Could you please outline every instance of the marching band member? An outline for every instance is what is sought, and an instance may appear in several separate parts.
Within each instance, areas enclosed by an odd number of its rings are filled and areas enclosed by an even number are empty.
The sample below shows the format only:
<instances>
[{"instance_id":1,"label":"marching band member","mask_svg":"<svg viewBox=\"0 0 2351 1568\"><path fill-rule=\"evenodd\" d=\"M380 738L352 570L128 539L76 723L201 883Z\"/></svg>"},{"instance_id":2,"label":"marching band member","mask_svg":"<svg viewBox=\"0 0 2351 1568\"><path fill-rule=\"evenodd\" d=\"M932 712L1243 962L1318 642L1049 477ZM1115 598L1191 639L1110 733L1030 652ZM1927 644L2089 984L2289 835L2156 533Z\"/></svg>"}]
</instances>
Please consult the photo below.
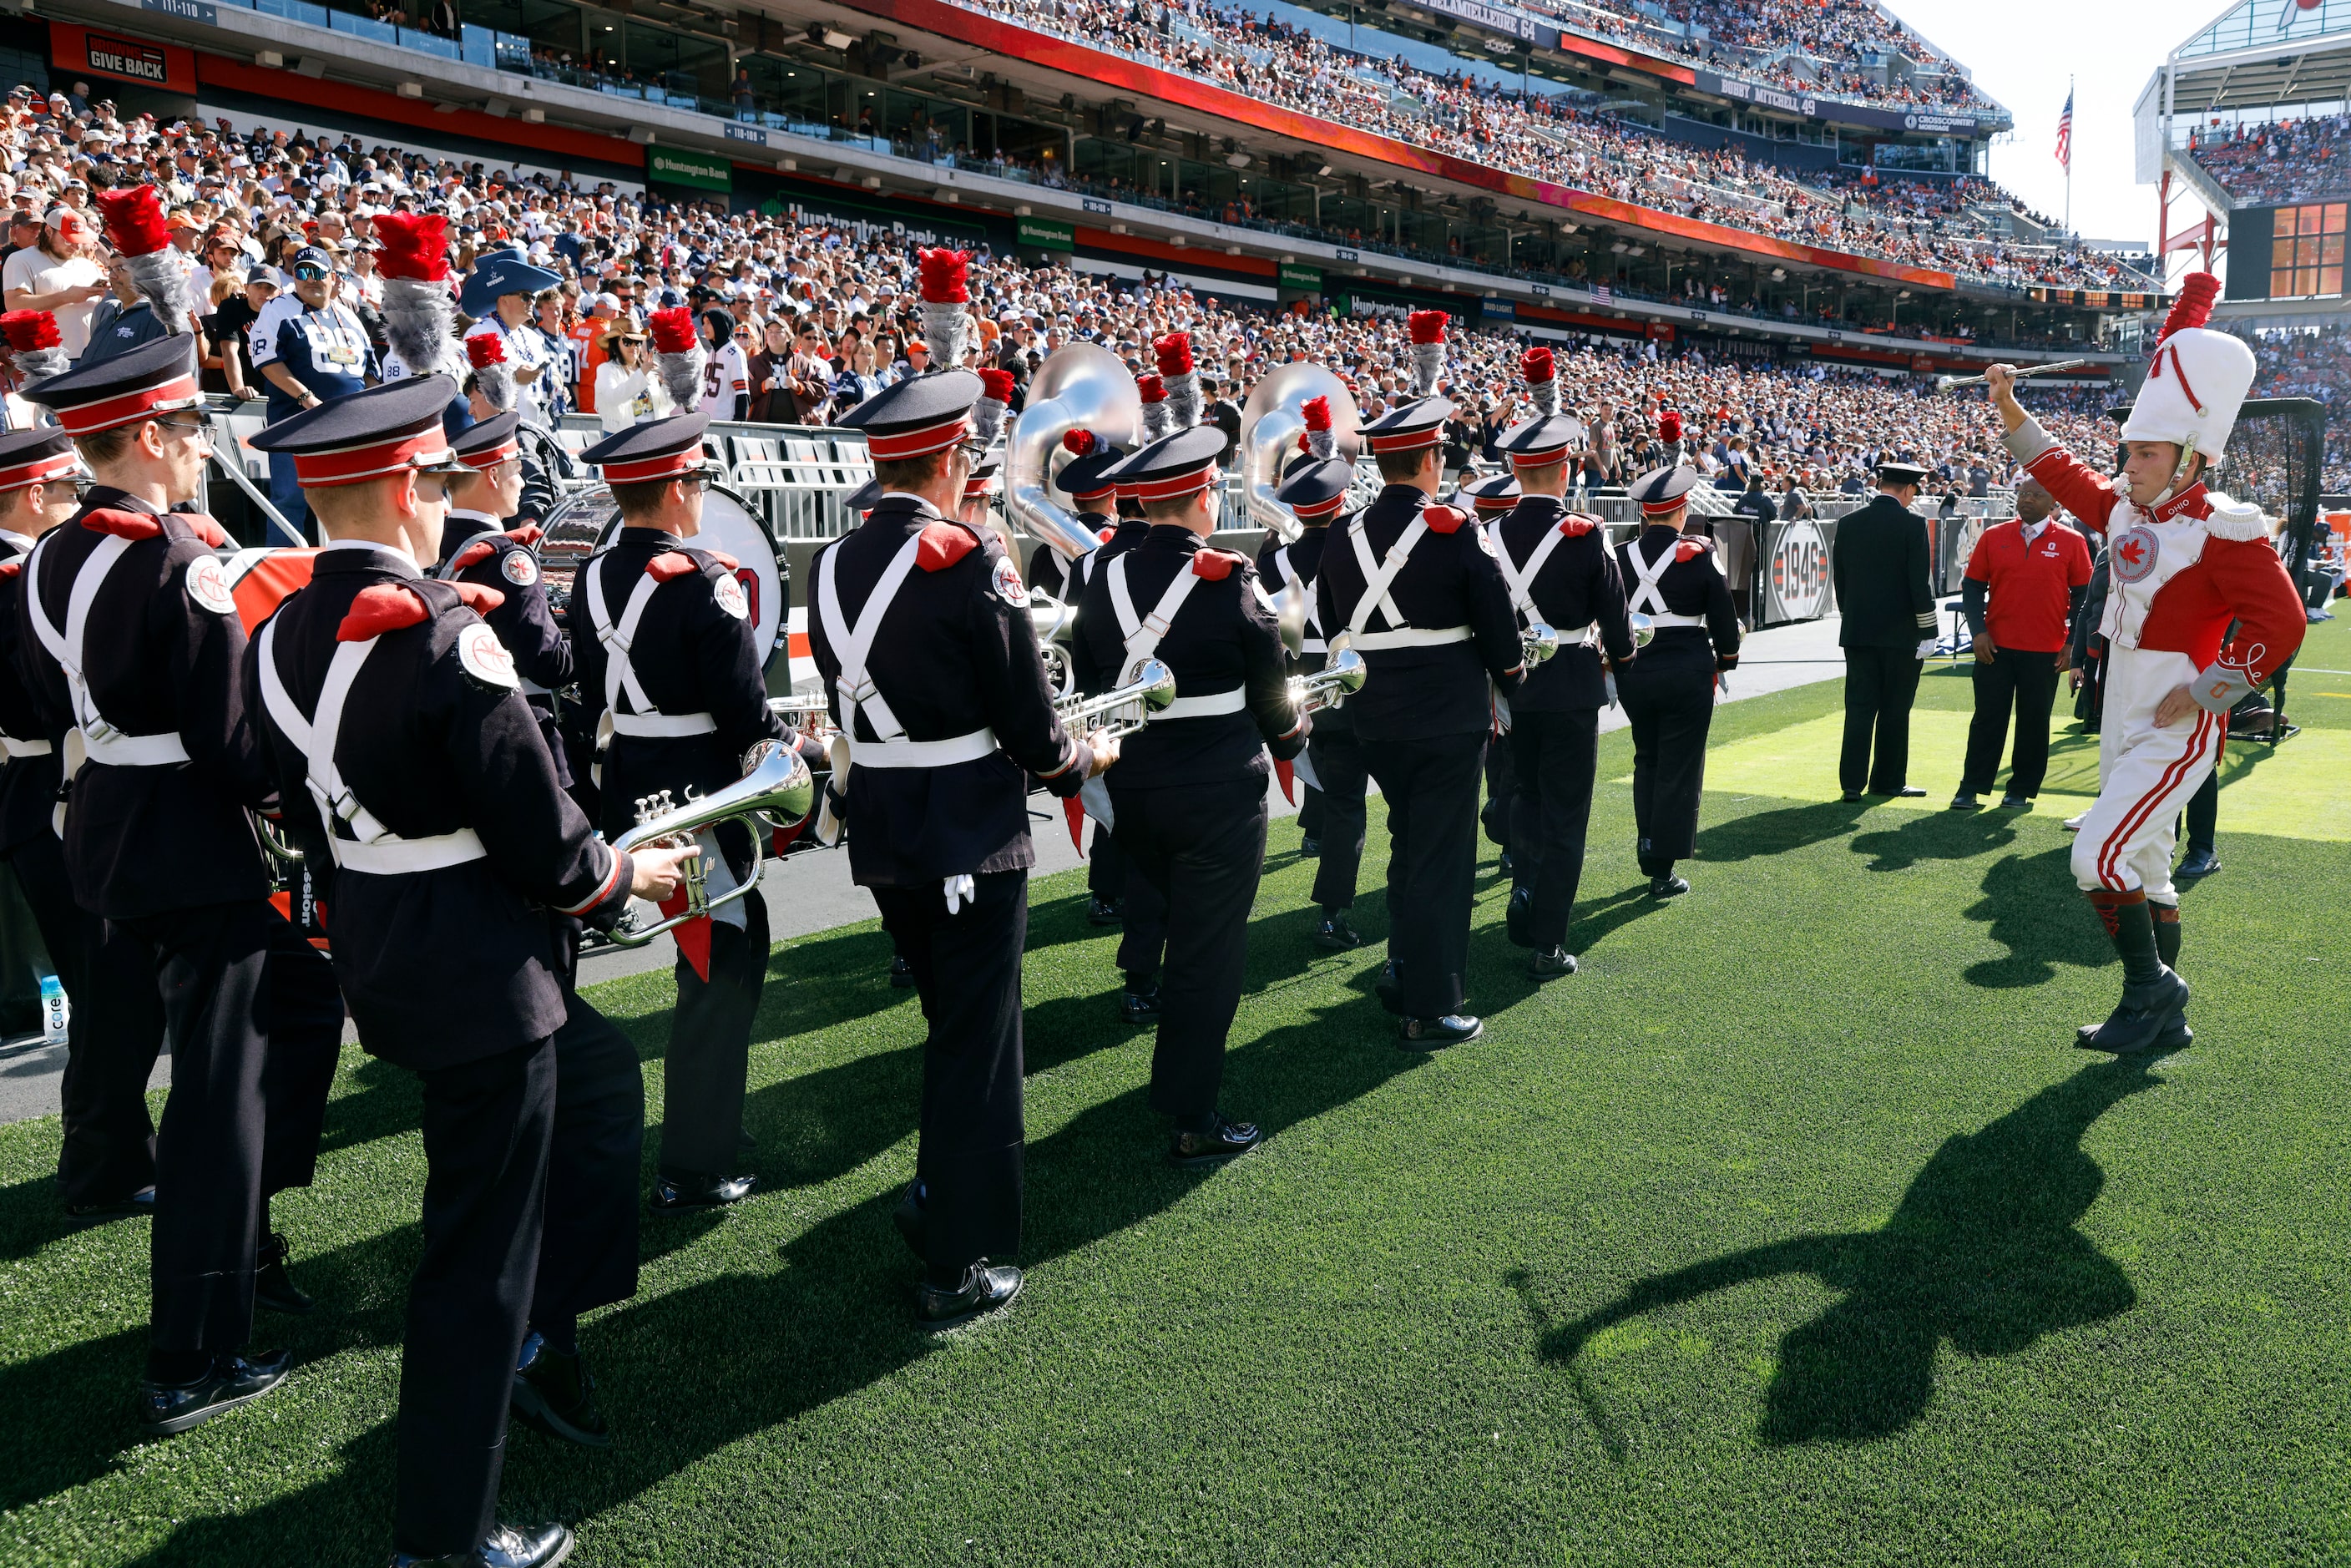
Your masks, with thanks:
<instances>
[{"instance_id":1,"label":"marching band member","mask_svg":"<svg viewBox=\"0 0 2351 1568\"><path fill-rule=\"evenodd\" d=\"M78 905L53 819L61 781L61 737L45 726L18 669L22 657L17 601L25 560L39 538L74 517L79 506L79 467L68 435L50 427L0 434L0 740L8 759L0 775L0 855L7 859L69 1000L67 1064L60 1086L63 1134L57 1176L61 1197L71 1214L153 1210L156 1137L145 1090L162 1042L164 1016L149 960L137 940Z\"/></svg>"},{"instance_id":2,"label":"marching band member","mask_svg":"<svg viewBox=\"0 0 2351 1568\"><path fill-rule=\"evenodd\" d=\"M394 1504L395 1568L424 1563L524 1567L559 1561L572 1545L568 1527L511 1530L495 1518L509 1406L552 1388L590 1427L565 1433L592 1442L601 1435L575 1353L558 1376L539 1330L567 1333L569 1312L634 1291L637 1065L628 1040L569 991L570 917L609 928L632 897L666 895L693 849L621 853L602 843L563 790L536 717L521 698L511 656L473 607L495 608L498 590L430 580L419 563L439 559L444 477L455 465L441 423L451 382L419 376L335 401L269 429L258 439L294 460L327 537L309 586L289 597L257 634L246 673L247 693L305 860L331 873L326 894L339 976L367 1051L417 1073L423 1085L424 1251L410 1290L403 1346ZM625 1058L624 1114L615 1125L593 1068Z\"/></svg>"},{"instance_id":3,"label":"marching band member","mask_svg":"<svg viewBox=\"0 0 2351 1568\"><path fill-rule=\"evenodd\" d=\"M1368 776L1350 705L1321 709L1308 740L1303 780L1307 794L1301 810L1301 856L1319 859L1311 896L1322 914L1311 939L1326 949L1343 952L1363 945L1349 919L1366 835ZM1303 454L1288 466L1274 497L1290 509L1301 528L1298 538L1284 546L1270 539L1257 564L1260 579L1302 596L1307 617L1295 674L1319 672L1327 663L1330 649L1322 627L1316 583L1322 561L1353 479L1353 465L1336 456L1328 398L1313 398L1301 404Z\"/></svg>"},{"instance_id":4,"label":"marching band member","mask_svg":"<svg viewBox=\"0 0 2351 1568\"><path fill-rule=\"evenodd\" d=\"M2081 1031L2082 1045L2119 1053L2184 1047L2193 1036L2184 1016L2190 988L2175 971L2179 950L2179 897L2169 871L2177 814L2215 768L2232 705L2268 682L2298 648L2307 627L2299 597L2269 538L2269 524L2259 508L2208 489L2204 476L2220 458L2257 368L2244 340L2204 326L2220 284L2210 273L2189 277L2168 319L2121 435L2127 453L2120 477L2109 481L2051 438L2015 400L2011 366L1994 365L1986 377L2010 452L2070 513L2107 538L2110 586L2100 631L2108 643L2098 800L2080 822L2071 868L2115 944L2125 968L2122 998L2105 1024Z\"/></svg>"},{"instance_id":5,"label":"marching band member","mask_svg":"<svg viewBox=\"0 0 2351 1568\"><path fill-rule=\"evenodd\" d=\"M969 371L946 371L900 382L852 411L843 423L867 432L883 496L857 529L818 551L811 565L810 647L852 762L844 783L852 879L872 891L885 927L912 968L928 1027L917 1173L895 1219L925 1270L915 1309L923 1328L942 1331L1007 1306L1021 1290L1021 1271L1005 1262L1020 1244L1023 1141L1020 977L1031 847L1024 769L1066 798L1116 759L1116 748L1069 737L1054 712L1017 566L992 541L951 520L975 455L966 443L981 382Z\"/></svg>"},{"instance_id":6,"label":"marching band member","mask_svg":"<svg viewBox=\"0 0 2351 1568\"><path fill-rule=\"evenodd\" d=\"M1515 880L1507 914L1510 937L1533 950L1529 974L1539 982L1575 973L1577 959L1563 947L1582 873L1595 773L1598 710L1607 702L1603 660L1625 666L1635 656L1624 592L1599 520L1567 510L1568 463L1585 437L1581 422L1556 412L1557 387L1550 349L1527 350L1521 362L1536 413L1500 439L1522 497L1505 517L1487 525L1515 608L1523 618L1549 624L1560 638L1555 656L1530 669L1510 703L1515 795L1511 837Z\"/></svg>"},{"instance_id":7,"label":"marching band member","mask_svg":"<svg viewBox=\"0 0 2351 1568\"><path fill-rule=\"evenodd\" d=\"M1387 804L1391 838L1386 894L1391 921L1389 972L1377 988L1384 1004L1401 1017L1400 1040L1407 1050L1433 1050L1479 1038L1483 1024L1461 1011L1475 864L1479 777L1489 716L1489 679L1509 695L1522 674L1517 622L1489 538L1460 510L1432 503L1441 480L1441 434L1454 405L1434 392L1444 360L1444 312L1412 314L1416 395L1363 429L1386 485L1325 552L1318 577L1319 621L1330 637L1343 629L1369 668L1368 684L1350 701L1358 735L1379 737L1365 758Z\"/></svg>"},{"instance_id":8,"label":"marching band member","mask_svg":"<svg viewBox=\"0 0 2351 1568\"><path fill-rule=\"evenodd\" d=\"M1642 532L1616 549L1619 581L1626 586L1628 611L1647 615L1656 632L1648 646L1618 674L1617 685L1634 736L1637 862L1655 898L1668 899L1688 891L1688 882L1674 874L1674 863L1693 854L1708 740L1719 674L1736 666L1740 633L1729 591L1706 538L1682 529L1688 517L1687 496L1698 481L1697 469L1677 467L1655 470L1635 481L1629 493L1643 511Z\"/></svg>"},{"instance_id":9,"label":"marching band member","mask_svg":"<svg viewBox=\"0 0 2351 1568\"><path fill-rule=\"evenodd\" d=\"M573 649L549 604L535 548L542 531L534 524L507 531L500 526L518 515L525 486L525 460L519 445L520 413L508 411L472 425L451 443L461 470L447 480L448 504L434 576L495 588L504 598L484 614L514 661L526 699L538 719L564 787L572 786L557 723L554 694L571 685L574 673Z\"/></svg>"},{"instance_id":10,"label":"marching band member","mask_svg":"<svg viewBox=\"0 0 2351 1568\"><path fill-rule=\"evenodd\" d=\"M581 455L601 468L622 523L611 548L580 570L572 602L573 653L586 717L605 747L601 779L603 831L616 838L634 823L634 802L667 791L674 803L737 783L750 748L762 740L792 738L768 706L762 659L734 559L695 546L711 469L701 446L707 416L695 413L646 423L606 437ZM763 896L756 890L678 930L677 998L670 1045L664 1060L664 1109L654 1208L664 1211L733 1204L750 1195L757 1178L739 1171L749 1039L768 961L768 922ZM733 822L702 835L713 897L762 873L761 845Z\"/></svg>"},{"instance_id":11,"label":"marching band member","mask_svg":"<svg viewBox=\"0 0 2351 1568\"><path fill-rule=\"evenodd\" d=\"M1511 847L1516 785L1513 760L1514 753L1507 706L1497 704L1482 765L1487 798L1479 811L1479 823L1487 837L1500 848L1496 867L1502 876L1516 877L1520 870ZM1478 479L1465 473L1447 503L1458 508L1466 507L1480 527L1490 532L1491 522L1509 514L1521 496L1515 475L1507 473Z\"/></svg>"},{"instance_id":12,"label":"marching band member","mask_svg":"<svg viewBox=\"0 0 2351 1568\"><path fill-rule=\"evenodd\" d=\"M1065 433L1063 445L1072 455L1052 482L1071 497L1078 521L1094 532L1104 546L1111 542L1120 523L1116 485L1102 476L1107 469L1128 455L1128 451L1091 430L1081 428ZM1098 564L1099 549L1065 565L1060 551L1040 540L1029 557L1027 580L1031 592L1044 592L1074 605L1080 601L1088 575Z\"/></svg>"},{"instance_id":13,"label":"marching band member","mask_svg":"<svg viewBox=\"0 0 2351 1568\"><path fill-rule=\"evenodd\" d=\"M277 1386L291 1364L284 1351L244 1355L256 1299L288 1311L310 1306L285 1274L286 1245L267 1223L270 1195L310 1181L343 1019L329 964L269 903L270 880L246 810L269 805L273 790L238 681L246 639L215 549L226 537L207 516L169 510L202 498L211 435L198 388L195 338L176 334L39 383L30 394L56 418L98 480L73 518L41 539L24 570L16 631L19 666L47 732L69 736L63 853L76 902L141 943L167 1020L173 1078L157 1143L150 1347L142 1386L141 1416L155 1436L182 1432Z\"/></svg>"},{"instance_id":14,"label":"marching band member","mask_svg":"<svg viewBox=\"0 0 2351 1568\"><path fill-rule=\"evenodd\" d=\"M1078 660L1083 689L1094 694L1131 682L1147 660L1162 661L1175 676L1179 695L1123 747L1120 768L1107 779L1118 841L1134 873L1155 888L1166 908L1167 946L1149 1103L1175 1123L1169 1159L1181 1168L1198 1168L1248 1151L1262 1137L1257 1126L1227 1119L1218 1105L1227 1037L1238 1003L1246 956L1248 916L1261 876L1269 811L1267 747L1285 760L1302 749L1310 722L1289 699L1287 661L1278 627L1245 557L1205 547L1217 524L1224 432L1202 424L1138 450L1114 471L1141 500L1151 526L1142 545L1100 569L1087 588Z\"/></svg>"}]
</instances>

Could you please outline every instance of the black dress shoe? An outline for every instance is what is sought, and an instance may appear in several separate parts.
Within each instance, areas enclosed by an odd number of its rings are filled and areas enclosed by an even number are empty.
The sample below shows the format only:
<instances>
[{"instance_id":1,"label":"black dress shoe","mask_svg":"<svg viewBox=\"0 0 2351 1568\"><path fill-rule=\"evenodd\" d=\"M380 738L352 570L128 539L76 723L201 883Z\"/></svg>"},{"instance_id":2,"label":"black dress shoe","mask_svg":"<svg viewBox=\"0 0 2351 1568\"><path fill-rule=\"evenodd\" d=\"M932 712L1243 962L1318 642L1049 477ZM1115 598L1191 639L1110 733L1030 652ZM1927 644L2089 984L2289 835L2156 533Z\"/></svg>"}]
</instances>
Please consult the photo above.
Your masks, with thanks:
<instances>
[{"instance_id":1,"label":"black dress shoe","mask_svg":"<svg viewBox=\"0 0 2351 1568\"><path fill-rule=\"evenodd\" d=\"M1401 1000L1401 981L1397 967L1392 959L1384 965L1379 980L1375 982L1374 992L1384 1010L1397 1017L1405 1016Z\"/></svg>"},{"instance_id":2,"label":"black dress shoe","mask_svg":"<svg viewBox=\"0 0 2351 1568\"><path fill-rule=\"evenodd\" d=\"M2033 805L2033 798L2010 793L2004 795L1999 804L2001 810L2030 810Z\"/></svg>"},{"instance_id":3,"label":"black dress shoe","mask_svg":"<svg viewBox=\"0 0 2351 1568\"><path fill-rule=\"evenodd\" d=\"M915 986L915 977L910 963L902 956L893 954L889 972L889 983L893 988L907 988Z\"/></svg>"},{"instance_id":4,"label":"black dress shoe","mask_svg":"<svg viewBox=\"0 0 2351 1568\"><path fill-rule=\"evenodd\" d=\"M1906 785L1889 792L1894 798L1922 798L1927 793L1923 787L1910 786Z\"/></svg>"},{"instance_id":5,"label":"black dress shoe","mask_svg":"<svg viewBox=\"0 0 2351 1568\"><path fill-rule=\"evenodd\" d=\"M257 1251L254 1297L256 1308L293 1315L305 1315L316 1311L316 1301L294 1284L287 1270L288 1245L282 1234L272 1233Z\"/></svg>"},{"instance_id":6,"label":"black dress shoe","mask_svg":"<svg viewBox=\"0 0 2351 1568\"><path fill-rule=\"evenodd\" d=\"M395 1552L391 1568L556 1568L570 1556L576 1539L569 1527L559 1523L525 1531L505 1526L496 1527L486 1540L468 1551L430 1558Z\"/></svg>"},{"instance_id":7,"label":"black dress shoe","mask_svg":"<svg viewBox=\"0 0 2351 1568\"><path fill-rule=\"evenodd\" d=\"M904 1242L918 1260L925 1259L926 1251L926 1233L925 1215L925 1193L922 1181L911 1181L893 1214L893 1222Z\"/></svg>"},{"instance_id":8,"label":"black dress shoe","mask_svg":"<svg viewBox=\"0 0 2351 1568\"><path fill-rule=\"evenodd\" d=\"M1842 793L1842 800L1846 803L1855 803L1863 800L1864 797L1863 791L1855 789L1844 789Z\"/></svg>"},{"instance_id":9,"label":"black dress shoe","mask_svg":"<svg viewBox=\"0 0 2351 1568\"><path fill-rule=\"evenodd\" d=\"M1309 859L1319 858L1321 850L1319 838L1309 836L1301 838L1298 853L1300 859Z\"/></svg>"},{"instance_id":10,"label":"black dress shoe","mask_svg":"<svg viewBox=\"0 0 2351 1568\"><path fill-rule=\"evenodd\" d=\"M2174 874L2177 879L2197 879L2217 873L2222 865L2213 849L2192 849Z\"/></svg>"},{"instance_id":11,"label":"black dress shoe","mask_svg":"<svg viewBox=\"0 0 2351 1568\"><path fill-rule=\"evenodd\" d=\"M1437 1019L1405 1018L1400 1025L1399 1046L1408 1051L1429 1051L1477 1040L1482 1033L1482 1021L1478 1018L1463 1015L1447 1015Z\"/></svg>"},{"instance_id":12,"label":"black dress shoe","mask_svg":"<svg viewBox=\"0 0 2351 1568\"><path fill-rule=\"evenodd\" d=\"M1530 929L1535 908L1534 888L1531 885L1520 884L1513 887L1506 906L1506 936L1513 945L1523 947L1531 947L1535 945Z\"/></svg>"},{"instance_id":13,"label":"black dress shoe","mask_svg":"<svg viewBox=\"0 0 2351 1568\"><path fill-rule=\"evenodd\" d=\"M1548 950L1536 952L1531 961L1529 973L1532 978L1539 982L1573 975L1577 972L1577 959L1562 946L1555 946Z\"/></svg>"},{"instance_id":14,"label":"black dress shoe","mask_svg":"<svg viewBox=\"0 0 2351 1568\"><path fill-rule=\"evenodd\" d=\"M1202 1133L1176 1132L1167 1155L1171 1164L1180 1169L1199 1169L1217 1165L1255 1148L1262 1140L1262 1131L1254 1124L1230 1122L1219 1113L1215 1128Z\"/></svg>"},{"instance_id":15,"label":"black dress shoe","mask_svg":"<svg viewBox=\"0 0 2351 1568\"><path fill-rule=\"evenodd\" d=\"M142 1380L141 1390L141 1416L150 1437L167 1437L187 1431L220 1414L257 1398L284 1382L291 1367L291 1353L277 1351L249 1355L225 1354L216 1356L213 1366L202 1375L185 1384L159 1384Z\"/></svg>"},{"instance_id":16,"label":"black dress shoe","mask_svg":"<svg viewBox=\"0 0 2351 1568\"><path fill-rule=\"evenodd\" d=\"M135 1192L119 1197L66 1206L68 1215L77 1218L107 1218L153 1214L155 1200L155 1187L151 1184Z\"/></svg>"},{"instance_id":17,"label":"black dress shoe","mask_svg":"<svg viewBox=\"0 0 2351 1568\"><path fill-rule=\"evenodd\" d=\"M661 1176L648 1205L654 1212L672 1212L728 1206L741 1201L752 1194L758 1178L751 1175L735 1176L700 1174L676 1176Z\"/></svg>"},{"instance_id":18,"label":"black dress shoe","mask_svg":"<svg viewBox=\"0 0 2351 1568\"><path fill-rule=\"evenodd\" d=\"M1510 850L1503 849L1499 856L1497 868L1499 874L1505 876L1512 876L1515 873L1515 862Z\"/></svg>"},{"instance_id":19,"label":"black dress shoe","mask_svg":"<svg viewBox=\"0 0 2351 1568\"><path fill-rule=\"evenodd\" d=\"M1344 913L1329 915L1320 923L1313 933L1312 939L1318 946L1335 951L1352 950L1363 945L1363 939L1347 920Z\"/></svg>"},{"instance_id":20,"label":"black dress shoe","mask_svg":"<svg viewBox=\"0 0 2351 1568\"><path fill-rule=\"evenodd\" d=\"M2168 967L2144 996L2133 998L2127 991L2105 1023L2076 1031L2079 1047L2126 1056L2158 1049L2180 1049L2193 1040L2183 1011L2192 994L2187 982Z\"/></svg>"},{"instance_id":21,"label":"black dress shoe","mask_svg":"<svg viewBox=\"0 0 2351 1568\"><path fill-rule=\"evenodd\" d=\"M992 1266L983 1258L967 1268L962 1284L952 1291L925 1282L917 1287L917 1325L926 1333L939 1333L954 1329L1005 1308L1019 1294L1025 1281L1021 1270L1011 1266Z\"/></svg>"},{"instance_id":22,"label":"black dress shoe","mask_svg":"<svg viewBox=\"0 0 2351 1568\"><path fill-rule=\"evenodd\" d=\"M1155 985L1146 991L1139 991L1130 988L1123 993L1120 1003L1121 1020L1131 1026L1141 1027L1155 1024L1162 1015L1158 987Z\"/></svg>"},{"instance_id":23,"label":"black dress shoe","mask_svg":"<svg viewBox=\"0 0 2351 1568\"><path fill-rule=\"evenodd\" d=\"M612 1440L609 1427L594 1403L594 1381L580 1354L563 1355L547 1345L542 1336L534 1332L527 1335L510 1393L510 1406L514 1416L548 1436L591 1448L611 1448Z\"/></svg>"},{"instance_id":24,"label":"black dress shoe","mask_svg":"<svg viewBox=\"0 0 2351 1568\"><path fill-rule=\"evenodd\" d=\"M1119 903L1097 897L1090 897L1086 919L1090 925L1097 927L1113 927L1120 925L1123 920L1123 912Z\"/></svg>"},{"instance_id":25,"label":"black dress shoe","mask_svg":"<svg viewBox=\"0 0 2351 1568\"><path fill-rule=\"evenodd\" d=\"M1954 796L1949 808L1952 811L1973 812L1982 809L1977 795L1968 791L1961 791Z\"/></svg>"},{"instance_id":26,"label":"black dress shoe","mask_svg":"<svg viewBox=\"0 0 2351 1568\"><path fill-rule=\"evenodd\" d=\"M1650 896L1662 900L1678 896L1689 891L1690 885L1685 879L1672 875L1652 878L1649 888Z\"/></svg>"}]
</instances>

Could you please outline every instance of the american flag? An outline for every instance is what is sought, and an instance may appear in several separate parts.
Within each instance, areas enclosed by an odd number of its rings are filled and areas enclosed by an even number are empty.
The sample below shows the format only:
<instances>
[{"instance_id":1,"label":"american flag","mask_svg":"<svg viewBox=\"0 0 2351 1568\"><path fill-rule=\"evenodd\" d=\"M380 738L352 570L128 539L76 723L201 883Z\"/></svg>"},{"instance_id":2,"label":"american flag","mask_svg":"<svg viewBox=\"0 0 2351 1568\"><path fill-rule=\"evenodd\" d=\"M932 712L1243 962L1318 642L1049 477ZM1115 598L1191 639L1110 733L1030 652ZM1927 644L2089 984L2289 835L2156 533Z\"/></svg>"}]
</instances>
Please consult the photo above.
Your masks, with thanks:
<instances>
[{"instance_id":1,"label":"american flag","mask_svg":"<svg viewBox=\"0 0 2351 1568\"><path fill-rule=\"evenodd\" d=\"M1605 285L1594 284L1591 291L1595 303L1607 304L1611 302L1613 297L1611 288Z\"/></svg>"},{"instance_id":2,"label":"american flag","mask_svg":"<svg viewBox=\"0 0 2351 1568\"><path fill-rule=\"evenodd\" d=\"M2070 172L2070 158L2074 108L2073 93L2069 89L2069 95L2063 110L2057 132L2054 154L2057 162Z\"/></svg>"}]
</instances>

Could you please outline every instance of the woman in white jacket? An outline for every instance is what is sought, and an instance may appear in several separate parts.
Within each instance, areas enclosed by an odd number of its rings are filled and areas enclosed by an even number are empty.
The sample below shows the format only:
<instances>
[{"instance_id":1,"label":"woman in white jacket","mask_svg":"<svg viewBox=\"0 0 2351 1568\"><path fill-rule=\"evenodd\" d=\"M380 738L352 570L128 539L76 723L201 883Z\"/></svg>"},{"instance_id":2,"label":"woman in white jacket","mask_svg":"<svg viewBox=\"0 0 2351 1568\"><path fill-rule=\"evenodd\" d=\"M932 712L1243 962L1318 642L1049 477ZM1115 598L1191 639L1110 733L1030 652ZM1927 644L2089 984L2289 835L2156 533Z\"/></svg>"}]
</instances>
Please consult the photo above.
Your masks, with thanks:
<instances>
[{"instance_id":1,"label":"woman in white jacket","mask_svg":"<svg viewBox=\"0 0 2351 1568\"><path fill-rule=\"evenodd\" d=\"M647 353L643 330L633 323L622 322L606 337L604 361L598 368L595 391L596 409L604 431L609 434L627 429L636 423L667 416L673 409Z\"/></svg>"}]
</instances>

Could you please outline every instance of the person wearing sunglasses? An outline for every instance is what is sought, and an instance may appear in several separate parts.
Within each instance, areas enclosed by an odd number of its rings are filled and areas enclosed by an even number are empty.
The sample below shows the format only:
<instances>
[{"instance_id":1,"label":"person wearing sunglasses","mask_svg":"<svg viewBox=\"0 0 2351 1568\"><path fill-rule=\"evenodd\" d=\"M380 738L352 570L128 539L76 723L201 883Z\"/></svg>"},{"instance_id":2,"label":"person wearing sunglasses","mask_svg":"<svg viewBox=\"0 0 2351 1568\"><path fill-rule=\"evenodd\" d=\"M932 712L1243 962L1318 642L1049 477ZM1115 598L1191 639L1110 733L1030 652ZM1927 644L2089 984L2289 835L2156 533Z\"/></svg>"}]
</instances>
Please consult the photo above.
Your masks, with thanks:
<instances>
[{"instance_id":1,"label":"person wearing sunglasses","mask_svg":"<svg viewBox=\"0 0 2351 1568\"><path fill-rule=\"evenodd\" d=\"M291 287L265 308L248 332L251 359L266 386L267 424L274 424L329 400L360 391L381 381L381 366L358 314L337 298L338 282L332 259L324 249L307 246L294 253ZM275 453L270 459L270 495L273 505L298 532L306 532L309 512L290 456Z\"/></svg>"},{"instance_id":2,"label":"person wearing sunglasses","mask_svg":"<svg viewBox=\"0 0 2351 1568\"><path fill-rule=\"evenodd\" d=\"M623 318L603 340L605 358L597 370L595 404L600 422L608 435L650 420L664 417L670 412L667 397L647 353L645 333L632 321Z\"/></svg>"}]
</instances>

